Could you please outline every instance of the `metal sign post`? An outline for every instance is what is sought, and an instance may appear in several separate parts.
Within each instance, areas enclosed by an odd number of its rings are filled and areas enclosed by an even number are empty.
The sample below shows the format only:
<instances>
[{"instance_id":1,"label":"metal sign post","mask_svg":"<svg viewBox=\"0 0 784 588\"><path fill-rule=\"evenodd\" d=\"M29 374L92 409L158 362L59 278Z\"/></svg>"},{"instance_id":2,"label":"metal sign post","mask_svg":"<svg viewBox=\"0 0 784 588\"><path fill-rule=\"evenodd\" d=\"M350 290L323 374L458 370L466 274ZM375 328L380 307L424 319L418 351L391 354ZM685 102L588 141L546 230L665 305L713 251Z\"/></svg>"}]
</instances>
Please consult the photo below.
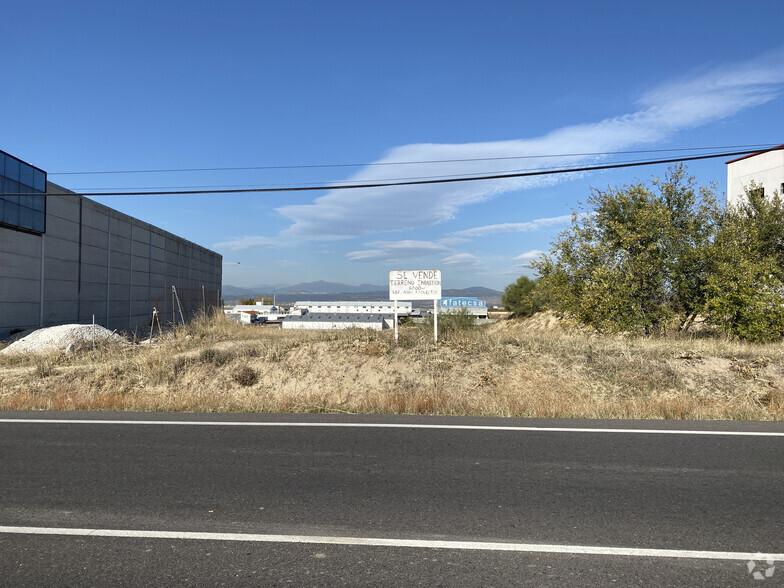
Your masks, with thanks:
<instances>
[{"instance_id":1,"label":"metal sign post","mask_svg":"<svg viewBox=\"0 0 784 588\"><path fill-rule=\"evenodd\" d=\"M394 328L395 342L397 345L398 339L398 311L397 300L394 300Z\"/></svg>"},{"instance_id":2,"label":"metal sign post","mask_svg":"<svg viewBox=\"0 0 784 588\"><path fill-rule=\"evenodd\" d=\"M434 343L437 343L438 338L437 335L437 330L438 308L438 299L434 299Z\"/></svg>"},{"instance_id":3,"label":"metal sign post","mask_svg":"<svg viewBox=\"0 0 784 588\"><path fill-rule=\"evenodd\" d=\"M437 311L438 301L441 297L441 270L394 270L389 272L389 298L395 302L395 337L396 343L398 338L397 311L397 301L402 298L407 299L421 300L434 299L434 340L437 344Z\"/></svg>"}]
</instances>

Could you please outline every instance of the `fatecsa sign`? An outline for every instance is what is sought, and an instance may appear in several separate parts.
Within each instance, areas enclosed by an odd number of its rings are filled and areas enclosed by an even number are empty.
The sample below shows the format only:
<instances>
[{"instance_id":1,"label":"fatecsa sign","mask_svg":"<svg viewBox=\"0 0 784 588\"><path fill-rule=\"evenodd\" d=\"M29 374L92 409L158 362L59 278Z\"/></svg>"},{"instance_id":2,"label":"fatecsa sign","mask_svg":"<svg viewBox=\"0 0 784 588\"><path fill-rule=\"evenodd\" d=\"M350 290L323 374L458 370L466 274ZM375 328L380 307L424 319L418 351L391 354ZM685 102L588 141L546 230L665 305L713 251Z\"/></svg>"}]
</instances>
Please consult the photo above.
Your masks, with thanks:
<instances>
[{"instance_id":1,"label":"fatecsa sign","mask_svg":"<svg viewBox=\"0 0 784 588\"><path fill-rule=\"evenodd\" d=\"M437 299L441 298L441 270L394 270L389 272L389 298L392 300L398 300L402 298L410 298L422 300L427 299Z\"/></svg>"}]
</instances>

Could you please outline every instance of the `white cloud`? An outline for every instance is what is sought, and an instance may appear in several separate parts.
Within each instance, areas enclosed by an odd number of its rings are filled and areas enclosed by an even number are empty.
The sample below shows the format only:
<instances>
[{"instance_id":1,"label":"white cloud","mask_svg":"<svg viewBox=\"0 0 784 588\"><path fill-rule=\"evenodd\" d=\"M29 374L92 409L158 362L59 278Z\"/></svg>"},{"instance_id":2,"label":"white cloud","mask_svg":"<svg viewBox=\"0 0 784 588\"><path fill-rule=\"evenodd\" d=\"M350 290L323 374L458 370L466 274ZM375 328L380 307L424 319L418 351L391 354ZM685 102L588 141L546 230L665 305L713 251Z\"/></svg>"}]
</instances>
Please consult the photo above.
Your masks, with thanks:
<instances>
[{"instance_id":1,"label":"white cloud","mask_svg":"<svg viewBox=\"0 0 784 588\"><path fill-rule=\"evenodd\" d=\"M346 254L350 261L360 262L403 260L432 256L438 254L442 254L450 251L447 246L437 242L413 240L403 240L399 241L377 241L364 244L372 249L353 251Z\"/></svg>"},{"instance_id":2,"label":"white cloud","mask_svg":"<svg viewBox=\"0 0 784 588\"><path fill-rule=\"evenodd\" d=\"M443 259L442 264L449 266L475 266L479 264L479 260L474 254L462 253L449 256Z\"/></svg>"},{"instance_id":3,"label":"white cloud","mask_svg":"<svg viewBox=\"0 0 784 588\"><path fill-rule=\"evenodd\" d=\"M346 255L350 261L361 262L381 261L389 258L389 254L382 249L375 249L371 250L360 250L349 252Z\"/></svg>"},{"instance_id":4,"label":"white cloud","mask_svg":"<svg viewBox=\"0 0 784 588\"><path fill-rule=\"evenodd\" d=\"M516 262L517 261L529 261L535 259L544 254L544 251L535 249L523 253L514 258Z\"/></svg>"},{"instance_id":5,"label":"white cloud","mask_svg":"<svg viewBox=\"0 0 784 588\"><path fill-rule=\"evenodd\" d=\"M434 163L411 166L367 166L346 180L353 182L381 182L392 178L450 176L461 174L509 173L523 169L531 170L594 162L601 157L586 155L567 158L537 157L543 154L610 152L659 142L679 130L708 123L771 100L779 94L784 78L784 52L778 51L751 61L717 69L654 89L643 96L636 111L594 123L565 127L538 138L462 144L412 144L394 148L375 163L407 161L429 161ZM375 232L403 230L431 225L453 219L462 206L487 200L501 193L552 184L568 179L571 175L560 175L458 183L329 191L311 204L282 206L276 210L294 222L280 234L287 239L324 240L342 239ZM442 160L516 157L521 159L487 161L437 162Z\"/></svg>"},{"instance_id":6,"label":"white cloud","mask_svg":"<svg viewBox=\"0 0 784 588\"><path fill-rule=\"evenodd\" d=\"M564 215L556 217L541 218L530 221L515 223L506 223L482 226L455 232L453 235L459 237L480 237L493 234L512 232L530 232L538 230L544 227L566 224L571 221L571 215Z\"/></svg>"},{"instance_id":7,"label":"white cloud","mask_svg":"<svg viewBox=\"0 0 784 588\"><path fill-rule=\"evenodd\" d=\"M776 97L784 80L784 50L780 49L765 54L752 60L715 69L703 75L679 80L659 87L645 94L640 101L641 106L649 113L649 118L664 122L673 128L692 127L733 114L743 109L763 104Z\"/></svg>"},{"instance_id":8,"label":"white cloud","mask_svg":"<svg viewBox=\"0 0 784 588\"><path fill-rule=\"evenodd\" d=\"M213 244L213 248L217 250L223 250L236 251L259 247L277 247L281 246L281 239L262 236L245 236L230 241L222 242Z\"/></svg>"}]
</instances>

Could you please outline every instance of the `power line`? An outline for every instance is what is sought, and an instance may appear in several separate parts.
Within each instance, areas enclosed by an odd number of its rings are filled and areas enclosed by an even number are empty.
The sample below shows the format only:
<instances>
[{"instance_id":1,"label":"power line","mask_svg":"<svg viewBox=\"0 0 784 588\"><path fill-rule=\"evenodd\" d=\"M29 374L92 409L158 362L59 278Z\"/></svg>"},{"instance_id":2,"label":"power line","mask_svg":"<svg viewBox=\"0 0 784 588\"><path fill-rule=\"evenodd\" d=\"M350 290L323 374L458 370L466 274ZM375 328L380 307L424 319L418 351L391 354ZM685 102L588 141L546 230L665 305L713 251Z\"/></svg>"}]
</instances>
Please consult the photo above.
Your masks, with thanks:
<instances>
[{"instance_id":1,"label":"power line","mask_svg":"<svg viewBox=\"0 0 784 588\"><path fill-rule=\"evenodd\" d=\"M756 145L740 145L709 147L698 147L666 149L617 151L611 152L596 152L553 154L476 158L429 160L382 162L323 164L278 165L236 167L186 168L131 170L82 171L70 172L48 172L48 175L99 175L122 174L172 173L191 172L268 170L303 169L408 165L415 165L441 163L455 163L489 161L554 158L601 156L621 154L632 154L701 151L720 149L741 149L754 148L754 152L772 147L776 144L758 144Z\"/></svg>"},{"instance_id":2,"label":"power line","mask_svg":"<svg viewBox=\"0 0 784 588\"><path fill-rule=\"evenodd\" d=\"M237 188L206 190L178 190L89 193L83 193L84 196L159 195L182 195L205 194L284 192L329 190L337 190L437 184L541 176L635 167L739 156L760 153L759 150L743 150L745 151L726 152L704 155L654 160L543 170L465 177L454 177L405 181L363 183L359 184L341 184L310 186L294 186L255 188ZM781 150L781 146L767 151Z\"/></svg>"},{"instance_id":3,"label":"power line","mask_svg":"<svg viewBox=\"0 0 784 588\"><path fill-rule=\"evenodd\" d=\"M354 189L422 185L505 179L574 173L636 167L710 159L732 157L782 150L784 147L780 146L766 150L748 150L684 157L575 167L464 177L453 176L434 179L422 179L407 181L387 181L353 184L349 183L318 185L292 185L273 187L212 189L143 191L108 192L79 192L84 196L113 196L180 195L250 193L311 191ZM2 194L6 196L34 196L42 194Z\"/></svg>"},{"instance_id":4,"label":"power line","mask_svg":"<svg viewBox=\"0 0 784 588\"><path fill-rule=\"evenodd\" d=\"M203 193L202 189L246 188L251 189L265 187L284 187L328 185L330 182L313 182L296 183L255 185L249 184L234 184L183 186L149 186L133 188L72 188L73 191L80 193L84 190L101 190L102 195L115 190L200 190L199 193ZM447 174L424 176L381 178L375 179L374 183L389 182L400 182L414 180L422 180L452 178L473 178L493 173L513 174L518 172L563 170L568 171L569 167L561 168L532 168L478 172L474 172L462 174ZM630 160L614 162L618 164L646 163L650 160ZM367 180L342 180L340 184L350 184L367 182Z\"/></svg>"}]
</instances>

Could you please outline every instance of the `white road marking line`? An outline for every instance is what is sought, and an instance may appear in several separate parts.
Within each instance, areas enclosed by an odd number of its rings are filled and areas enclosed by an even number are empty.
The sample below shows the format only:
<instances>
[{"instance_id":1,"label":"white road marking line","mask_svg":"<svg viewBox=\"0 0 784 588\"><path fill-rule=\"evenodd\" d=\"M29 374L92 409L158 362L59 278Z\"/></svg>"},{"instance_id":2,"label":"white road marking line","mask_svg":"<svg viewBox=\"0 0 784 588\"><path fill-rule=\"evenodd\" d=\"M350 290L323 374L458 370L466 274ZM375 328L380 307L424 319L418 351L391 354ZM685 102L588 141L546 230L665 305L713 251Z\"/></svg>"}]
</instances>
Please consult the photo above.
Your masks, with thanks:
<instances>
[{"instance_id":1,"label":"white road marking line","mask_svg":"<svg viewBox=\"0 0 784 588\"><path fill-rule=\"evenodd\" d=\"M550 553L596 555L726 560L751 560L760 552L737 552L613 547L573 545L531 544L527 543L432 540L324 536L261 534L196 532L98 529L0 526L0 533L16 534L73 536L123 538L201 540L240 542L318 544L439 549ZM776 561L784 561L784 553L765 555Z\"/></svg>"},{"instance_id":2,"label":"white road marking line","mask_svg":"<svg viewBox=\"0 0 784 588\"><path fill-rule=\"evenodd\" d=\"M47 424L69 424L132 425L214 426L235 427L286 427L383 428L495 431L594 433L637 434L664 434L687 435L783 437L784 432L700 430L607 428L565 427L533 427L478 425L454 425L411 423L350 423L286 422L202 421L134 420L52 419L6 419L0 419L0 423Z\"/></svg>"}]
</instances>

